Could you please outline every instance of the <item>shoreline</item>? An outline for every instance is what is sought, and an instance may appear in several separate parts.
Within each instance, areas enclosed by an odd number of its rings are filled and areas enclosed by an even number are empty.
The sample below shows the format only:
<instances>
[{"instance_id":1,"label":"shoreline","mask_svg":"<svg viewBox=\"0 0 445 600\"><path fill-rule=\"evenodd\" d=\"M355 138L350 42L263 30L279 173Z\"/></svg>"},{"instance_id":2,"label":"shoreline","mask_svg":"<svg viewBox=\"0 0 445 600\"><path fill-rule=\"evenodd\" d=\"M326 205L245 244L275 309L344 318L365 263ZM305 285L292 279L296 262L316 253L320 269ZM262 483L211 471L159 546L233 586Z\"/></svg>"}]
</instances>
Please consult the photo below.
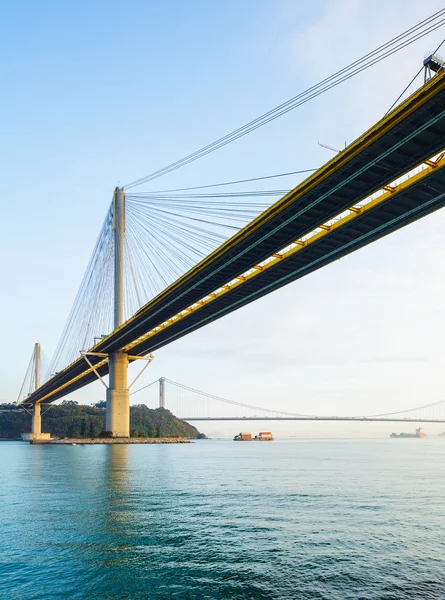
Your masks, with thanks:
<instances>
[{"instance_id":1,"label":"shoreline","mask_svg":"<svg viewBox=\"0 0 445 600\"><path fill-rule=\"evenodd\" d=\"M109 444L164 444L187 443L192 443L188 438L174 438L166 437L164 438L75 438L53 439L46 441L35 440L31 443L40 443L58 445L73 445L71 444L82 445Z\"/></svg>"}]
</instances>

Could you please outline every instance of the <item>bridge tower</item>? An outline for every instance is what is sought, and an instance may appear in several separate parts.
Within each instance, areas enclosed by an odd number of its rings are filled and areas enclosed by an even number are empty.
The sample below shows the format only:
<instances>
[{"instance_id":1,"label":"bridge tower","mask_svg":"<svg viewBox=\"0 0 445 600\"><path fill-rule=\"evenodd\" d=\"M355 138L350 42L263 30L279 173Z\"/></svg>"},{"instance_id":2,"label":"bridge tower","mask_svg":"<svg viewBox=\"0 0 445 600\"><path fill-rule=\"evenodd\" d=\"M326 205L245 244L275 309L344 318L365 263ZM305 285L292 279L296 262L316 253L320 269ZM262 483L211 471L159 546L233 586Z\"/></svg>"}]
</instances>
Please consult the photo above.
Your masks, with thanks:
<instances>
[{"instance_id":1,"label":"bridge tower","mask_svg":"<svg viewBox=\"0 0 445 600\"><path fill-rule=\"evenodd\" d=\"M37 390L40 386L40 374L41 354L40 343L35 343L34 350L34 390ZM32 436L38 437L41 433L41 407L40 403L35 403L33 407L32 420Z\"/></svg>"},{"instance_id":2,"label":"bridge tower","mask_svg":"<svg viewBox=\"0 0 445 600\"><path fill-rule=\"evenodd\" d=\"M121 352L115 352L109 356L109 386L107 391L106 422L106 429L112 432L114 437L129 437L130 431L130 395L127 382L128 354ZM124 253L125 231L125 194L123 189L116 187L114 192L113 209L114 249L114 329L119 328L124 321Z\"/></svg>"},{"instance_id":3,"label":"bridge tower","mask_svg":"<svg viewBox=\"0 0 445 600\"><path fill-rule=\"evenodd\" d=\"M159 380L159 408L165 408L165 377L161 377Z\"/></svg>"},{"instance_id":4,"label":"bridge tower","mask_svg":"<svg viewBox=\"0 0 445 600\"><path fill-rule=\"evenodd\" d=\"M32 422L31 433L26 433L22 434L22 439L31 441L36 440L50 440L51 436L50 433L42 433L41 426L41 404L37 402L33 405L32 412ZM41 383L41 350L40 343L35 343L31 360L32 372L33 381L32 392L38 389Z\"/></svg>"}]
</instances>

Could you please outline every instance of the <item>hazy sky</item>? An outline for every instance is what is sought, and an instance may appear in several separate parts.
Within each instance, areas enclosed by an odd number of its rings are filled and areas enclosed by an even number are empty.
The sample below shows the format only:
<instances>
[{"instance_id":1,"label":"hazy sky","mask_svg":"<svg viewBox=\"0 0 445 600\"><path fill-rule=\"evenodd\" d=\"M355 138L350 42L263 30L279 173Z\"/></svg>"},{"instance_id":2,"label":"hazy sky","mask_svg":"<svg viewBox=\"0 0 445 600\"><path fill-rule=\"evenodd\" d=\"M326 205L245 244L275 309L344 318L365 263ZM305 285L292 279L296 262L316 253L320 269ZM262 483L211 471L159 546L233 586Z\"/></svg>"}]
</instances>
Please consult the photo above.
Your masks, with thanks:
<instances>
[{"instance_id":1,"label":"hazy sky","mask_svg":"<svg viewBox=\"0 0 445 600\"><path fill-rule=\"evenodd\" d=\"M0 153L3 174L2 231L0 242L2 341L0 348L0 400L15 400L35 341L40 341L48 358L54 351L115 187L151 172L203 146L284 101L443 7L442 1L392 0L287 1L283 0L202 1L52 2L43 1L4 4L2 11L2 92L0 99L2 143ZM142 382L163 376L235 400L294 412L324 414L370 414L414 406L443 399L445 298L444 248L445 214L441 211L317 272L157 352ZM205 184L315 167L332 157L317 141L337 147L349 143L381 117L421 66L425 52L438 46L445 34L441 29L343 85L219 151L161 179L163 187ZM305 435L385 435L399 426L332 426L318 424L274 424L273 431ZM76 400L90 402L104 396L99 383L76 393ZM208 425L207 432L232 433L239 425ZM134 401L145 402L142 392Z\"/></svg>"}]
</instances>

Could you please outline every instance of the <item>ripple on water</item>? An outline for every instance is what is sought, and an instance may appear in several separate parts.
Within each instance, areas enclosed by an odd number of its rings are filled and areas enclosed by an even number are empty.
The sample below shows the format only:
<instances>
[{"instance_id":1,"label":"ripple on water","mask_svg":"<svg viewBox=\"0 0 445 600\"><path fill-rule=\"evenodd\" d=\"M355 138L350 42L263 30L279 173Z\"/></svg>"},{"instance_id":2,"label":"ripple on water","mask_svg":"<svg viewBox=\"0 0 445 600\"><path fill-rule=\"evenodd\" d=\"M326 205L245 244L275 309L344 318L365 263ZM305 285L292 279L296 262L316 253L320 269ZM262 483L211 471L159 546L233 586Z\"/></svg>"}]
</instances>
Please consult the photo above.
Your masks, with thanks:
<instances>
[{"instance_id":1,"label":"ripple on water","mask_svg":"<svg viewBox=\"0 0 445 600\"><path fill-rule=\"evenodd\" d=\"M242 599L265 598L284 600L437 600L445 598L445 555L442 531L445 465L443 440L422 440L423 444L395 444L390 441L282 441L278 444L240 446L230 442L211 440L190 445L156 446L127 446L49 447L0 443L2 483L0 490L0 598L11 599L181 599Z\"/></svg>"}]
</instances>

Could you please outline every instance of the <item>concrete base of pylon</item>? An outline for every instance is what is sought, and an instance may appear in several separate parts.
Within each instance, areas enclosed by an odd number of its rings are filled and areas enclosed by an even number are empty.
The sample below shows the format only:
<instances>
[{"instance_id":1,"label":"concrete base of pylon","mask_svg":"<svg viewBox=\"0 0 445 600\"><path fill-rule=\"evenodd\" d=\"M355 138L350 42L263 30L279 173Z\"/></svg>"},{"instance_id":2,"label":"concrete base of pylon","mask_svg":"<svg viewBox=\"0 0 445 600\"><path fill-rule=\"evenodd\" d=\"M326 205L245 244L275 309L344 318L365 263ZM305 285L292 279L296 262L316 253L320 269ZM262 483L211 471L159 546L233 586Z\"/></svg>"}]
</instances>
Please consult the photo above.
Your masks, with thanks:
<instances>
[{"instance_id":1,"label":"concrete base of pylon","mask_svg":"<svg viewBox=\"0 0 445 600\"><path fill-rule=\"evenodd\" d=\"M111 389L107 389L107 395L106 418L106 430L111 431L114 437L130 437L130 393L128 389L121 390Z\"/></svg>"},{"instance_id":2,"label":"concrete base of pylon","mask_svg":"<svg viewBox=\"0 0 445 600\"><path fill-rule=\"evenodd\" d=\"M21 436L22 440L27 441L49 441L53 439L50 433L22 433Z\"/></svg>"}]
</instances>

